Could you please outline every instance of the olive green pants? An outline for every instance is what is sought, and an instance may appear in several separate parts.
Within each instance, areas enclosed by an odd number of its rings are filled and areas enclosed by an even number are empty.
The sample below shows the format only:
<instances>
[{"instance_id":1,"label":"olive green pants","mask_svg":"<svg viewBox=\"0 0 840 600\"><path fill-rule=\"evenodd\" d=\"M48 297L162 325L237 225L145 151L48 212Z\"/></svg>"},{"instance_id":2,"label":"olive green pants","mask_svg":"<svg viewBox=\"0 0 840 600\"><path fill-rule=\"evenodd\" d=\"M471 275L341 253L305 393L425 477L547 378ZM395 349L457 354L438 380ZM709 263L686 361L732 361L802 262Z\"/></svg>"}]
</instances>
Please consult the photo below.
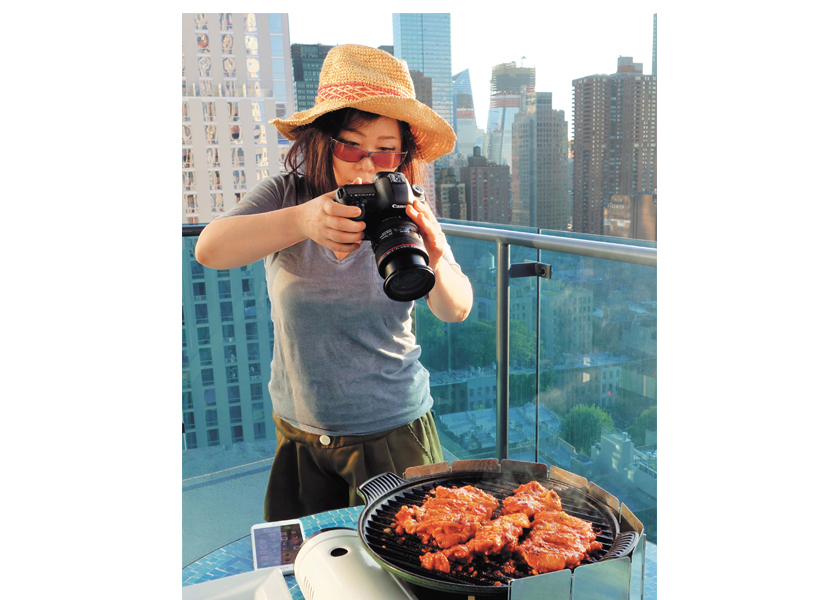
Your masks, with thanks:
<instances>
[{"instance_id":1,"label":"olive green pants","mask_svg":"<svg viewBox=\"0 0 840 600\"><path fill-rule=\"evenodd\" d=\"M301 517L325 511L363 504L363 500L356 492L357 486L380 473L391 472L401 477L408 467L440 462L444 460L433 416L430 412L407 425L371 435L330 437L307 433L293 427L275 415L277 450L270 474L264 504L264 518L268 522Z\"/></svg>"}]
</instances>

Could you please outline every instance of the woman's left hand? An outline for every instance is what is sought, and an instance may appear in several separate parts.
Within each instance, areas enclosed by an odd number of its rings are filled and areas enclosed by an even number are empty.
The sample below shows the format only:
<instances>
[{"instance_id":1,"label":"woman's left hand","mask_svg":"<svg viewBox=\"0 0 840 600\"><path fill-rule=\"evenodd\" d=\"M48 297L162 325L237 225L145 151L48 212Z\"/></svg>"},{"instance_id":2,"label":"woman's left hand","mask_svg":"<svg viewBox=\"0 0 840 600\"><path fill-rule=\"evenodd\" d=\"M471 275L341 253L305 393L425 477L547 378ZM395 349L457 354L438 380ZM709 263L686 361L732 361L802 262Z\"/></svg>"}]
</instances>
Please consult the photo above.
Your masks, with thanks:
<instances>
[{"instance_id":1,"label":"woman's left hand","mask_svg":"<svg viewBox=\"0 0 840 600\"><path fill-rule=\"evenodd\" d=\"M447 247L447 243L445 235L442 230L428 203L424 201L414 200L413 203L406 207L406 213L418 226L427 252L429 256L429 266L435 271Z\"/></svg>"}]
</instances>

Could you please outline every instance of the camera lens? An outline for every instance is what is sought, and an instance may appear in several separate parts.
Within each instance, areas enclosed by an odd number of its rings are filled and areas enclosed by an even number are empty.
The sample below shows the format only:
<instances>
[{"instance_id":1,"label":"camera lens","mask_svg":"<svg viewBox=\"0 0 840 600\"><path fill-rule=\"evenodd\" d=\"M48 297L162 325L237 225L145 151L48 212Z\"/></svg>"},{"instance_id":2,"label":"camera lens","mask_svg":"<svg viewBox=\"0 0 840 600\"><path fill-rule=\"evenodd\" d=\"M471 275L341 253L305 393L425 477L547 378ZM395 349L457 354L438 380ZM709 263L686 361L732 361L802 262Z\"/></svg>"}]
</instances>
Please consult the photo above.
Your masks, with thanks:
<instances>
[{"instance_id":1,"label":"camera lens","mask_svg":"<svg viewBox=\"0 0 840 600\"><path fill-rule=\"evenodd\" d=\"M435 275L433 270L427 266L423 257L413 252L403 252L394 254L379 270L385 275L384 290L387 296L393 300L400 301L412 301L423 297L435 286Z\"/></svg>"},{"instance_id":2,"label":"camera lens","mask_svg":"<svg viewBox=\"0 0 840 600\"><path fill-rule=\"evenodd\" d=\"M376 231L371 237L371 242L380 275L385 279L384 290L388 297L397 301L414 301L424 296L435 286L435 275L433 270L428 267L428 257L416 224L405 216L393 216L383 220Z\"/></svg>"}]
</instances>

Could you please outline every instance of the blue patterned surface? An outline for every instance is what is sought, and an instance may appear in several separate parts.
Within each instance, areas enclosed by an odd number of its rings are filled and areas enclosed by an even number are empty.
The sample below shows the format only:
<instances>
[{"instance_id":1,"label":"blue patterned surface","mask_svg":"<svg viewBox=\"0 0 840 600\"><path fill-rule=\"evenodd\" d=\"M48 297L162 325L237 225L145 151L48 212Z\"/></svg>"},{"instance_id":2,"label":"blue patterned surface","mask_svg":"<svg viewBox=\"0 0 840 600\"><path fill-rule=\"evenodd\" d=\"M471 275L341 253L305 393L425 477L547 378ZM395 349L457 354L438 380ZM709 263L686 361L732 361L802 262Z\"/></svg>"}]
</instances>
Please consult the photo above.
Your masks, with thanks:
<instances>
[{"instance_id":1,"label":"blue patterned surface","mask_svg":"<svg viewBox=\"0 0 840 600\"><path fill-rule=\"evenodd\" d=\"M207 555L184 567L182 574L182 586L195 584L245 572L253 571L252 546L249 534ZM364 507L360 506L332 511L302 518L304 534L307 538L316 532L329 527L347 527L355 529L360 515ZM657 549L655 545L648 542L645 546L644 587L644 600L656 600L656 571ZM287 575L286 582L294 600L304 600L293 575Z\"/></svg>"}]
</instances>

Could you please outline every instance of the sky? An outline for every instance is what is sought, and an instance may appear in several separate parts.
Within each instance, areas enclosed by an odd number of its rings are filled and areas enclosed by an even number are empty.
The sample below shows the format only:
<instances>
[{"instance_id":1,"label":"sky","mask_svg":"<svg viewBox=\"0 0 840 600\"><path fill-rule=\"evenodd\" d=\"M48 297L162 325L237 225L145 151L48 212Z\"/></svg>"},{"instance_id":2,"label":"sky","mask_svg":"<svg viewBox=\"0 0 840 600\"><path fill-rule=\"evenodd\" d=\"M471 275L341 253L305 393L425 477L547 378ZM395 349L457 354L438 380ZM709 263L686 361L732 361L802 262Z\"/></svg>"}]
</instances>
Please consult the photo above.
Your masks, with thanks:
<instances>
[{"instance_id":1,"label":"sky","mask_svg":"<svg viewBox=\"0 0 840 600\"><path fill-rule=\"evenodd\" d=\"M518 65L536 68L536 91L553 93L553 108L565 111L565 118L572 127L572 80L589 75L615 73L618 56L633 57L634 61L643 63L643 73L651 73L654 3L634 2L630 8L556 9L554 15L530 12L492 9L497 4L462 2L450 17L453 75L469 68L478 127L486 128L492 66L515 61ZM338 10L336 18L322 19L323 12L289 11L290 42L333 45L353 43L371 46L393 45L392 12L378 11L365 14ZM424 10L432 13L433 7L424 2ZM658 33L662 30L663 22L657 17Z\"/></svg>"}]
</instances>

